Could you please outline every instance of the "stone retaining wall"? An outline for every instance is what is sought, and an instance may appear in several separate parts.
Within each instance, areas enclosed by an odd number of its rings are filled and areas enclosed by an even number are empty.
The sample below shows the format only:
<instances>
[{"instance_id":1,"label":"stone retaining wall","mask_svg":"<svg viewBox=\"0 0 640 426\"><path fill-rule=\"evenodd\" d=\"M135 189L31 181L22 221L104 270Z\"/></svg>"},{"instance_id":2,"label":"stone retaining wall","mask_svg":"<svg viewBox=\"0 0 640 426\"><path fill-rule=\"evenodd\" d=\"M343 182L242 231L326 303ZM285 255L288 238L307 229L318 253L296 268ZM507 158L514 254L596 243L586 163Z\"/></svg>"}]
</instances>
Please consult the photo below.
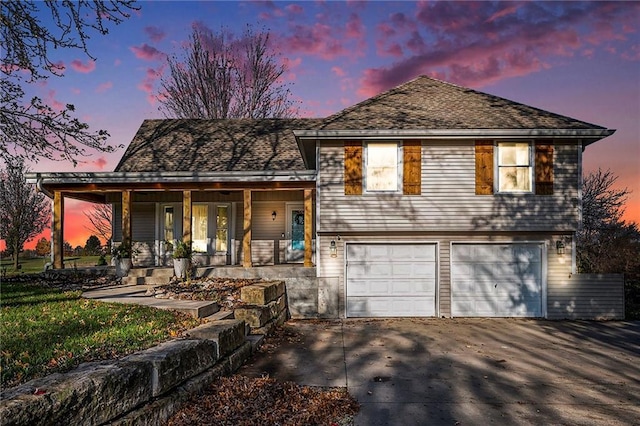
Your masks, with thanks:
<instances>
[{"instance_id":1,"label":"stone retaining wall","mask_svg":"<svg viewBox=\"0 0 640 426\"><path fill-rule=\"evenodd\" d=\"M285 292L285 284L282 280L281 281L265 282L247 286L241 288L241 300L247 305L234 309L234 315L236 319L244 320L251 327L251 333L258 334L269 334L276 326L281 325L287 320L287 300Z\"/></svg>"},{"instance_id":2,"label":"stone retaining wall","mask_svg":"<svg viewBox=\"0 0 640 426\"><path fill-rule=\"evenodd\" d=\"M118 360L86 363L67 373L53 374L4 391L0 395L0 418L3 426L22 425L80 424L85 425L155 425L165 421L192 395L203 390L217 377L230 374L238 369L251 356L252 344L245 340L245 322L235 319L207 323L190 331L188 338L170 341Z\"/></svg>"}]
</instances>

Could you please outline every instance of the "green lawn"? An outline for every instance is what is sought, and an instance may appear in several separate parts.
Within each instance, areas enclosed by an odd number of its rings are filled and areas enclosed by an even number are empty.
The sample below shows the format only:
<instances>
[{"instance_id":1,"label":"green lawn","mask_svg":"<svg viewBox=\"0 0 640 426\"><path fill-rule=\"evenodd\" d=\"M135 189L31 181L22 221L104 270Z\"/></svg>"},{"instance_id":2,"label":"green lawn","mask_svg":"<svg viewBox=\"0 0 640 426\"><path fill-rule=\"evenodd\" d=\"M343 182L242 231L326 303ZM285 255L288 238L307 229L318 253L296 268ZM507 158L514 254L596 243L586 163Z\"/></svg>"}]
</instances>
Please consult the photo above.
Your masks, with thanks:
<instances>
[{"instance_id":1,"label":"green lawn","mask_svg":"<svg viewBox=\"0 0 640 426\"><path fill-rule=\"evenodd\" d=\"M0 262L0 268L6 268L6 274L11 275L18 273L36 273L43 272L46 263L50 262L50 257L47 257L41 258L34 258L26 259L20 258L19 261L21 268L18 272L13 267L13 260L10 258L3 258ZM84 267L92 267L97 265L98 263L99 256L91 256L73 257L64 257L65 266L67 269L71 269L75 266L79 268ZM107 257L107 264L109 261L109 257Z\"/></svg>"},{"instance_id":2,"label":"green lawn","mask_svg":"<svg viewBox=\"0 0 640 426\"><path fill-rule=\"evenodd\" d=\"M115 358L150 347L158 343L180 335L185 330L196 326L199 321L183 314L141 306L114 304L82 299L79 291L67 292L28 285L12 283L2 283L0 287L0 388L10 387L54 372L66 371L83 362Z\"/></svg>"}]
</instances>

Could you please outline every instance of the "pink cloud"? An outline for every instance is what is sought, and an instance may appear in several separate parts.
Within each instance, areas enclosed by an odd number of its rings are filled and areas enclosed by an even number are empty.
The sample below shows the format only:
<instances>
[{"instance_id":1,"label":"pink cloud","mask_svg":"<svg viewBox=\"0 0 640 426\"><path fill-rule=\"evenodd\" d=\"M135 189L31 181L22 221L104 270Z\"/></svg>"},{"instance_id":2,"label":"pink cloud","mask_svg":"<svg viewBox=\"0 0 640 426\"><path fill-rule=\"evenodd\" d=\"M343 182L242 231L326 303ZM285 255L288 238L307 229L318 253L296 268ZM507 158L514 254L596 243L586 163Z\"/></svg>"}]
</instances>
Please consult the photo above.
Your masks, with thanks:
<instances>
[{"instance_id":1,"label":"pink cloud","mask_svg":"<svg viewBox=\"0 0 640 426\"><path fill-rule=\"evenodd\" d=\"M593 2L580 3L532 2L513 3L497 2L422 2L416 5L415 18L420 24L412 30L413 20L404 15L394 14L376 26L376 48L379 56L397 56L398 61L389 65L366 70L360 79L358 93L364 96L370 96L422 74L434 75L464 85L474 87L486 85L498 80L537 72L550 67L561 58L580 54L590 57L594 54L592 46L622 57L624 52L629 52L626 31L640 11L640 4Z\"/></svg>"},{"instance_id":2,"label":"pink cloud","mask_svg":"<svg viewBox=\"0 0 640 426\"><path fill-rule=\"evenodd\" d=\"M62 102L58 101L56 98L56 91L52 89L48 90L47 95L44 100L46 104L50 106L53 110L57 111L61 111L65 109L66 105Z\"/></svg>"},{"instance_id":3,"label":"pink cloud","mask_svg":"<svg viewBox=\"0 0 640 426\"><path fill-rule=\"evenodd\" d=\"M95 91L98 93L103 93L113 87L113 83L111 81L107 81L107 82L102 83L97 87Z\"/></svg>"},{"instance_id":4,"label":"pink cloud","mask_svg":"<svg viewBox=\"0 0 640 426\"><path fill-rule=\"evenodd\" d=\"M93 161L92 160L92 164L98 168L99 170L103 170L107 163L107 160L103 157L101 157L97 159Z\"/></svg>"},{"instance_id":5,"label":"pink cloud","mask_svg":"<svg viewBox=\"0 0 640 426\"><path fill-rule=\"evenodd\" d=\"M81 94L81 90L78 88L72 88L71 91L74 95L78 95Z\"/></svg>"},{"instance_id":6,"label":"pink cloud","mask_svg":"<svg viewBox=\"0 0 640 426\"><path fill-rule=\"evenodd\" d=\"M130 49L138 59L150 61L157 60L161 60L165 58L165 54L155 48L145 43L140 46L134 46L130 47Z\"/></svg>"},{"instance_id":7,"label":"pink cloud","mask_svg":"<svg viewBox=\"0 0 640 426\"><path fill-rule=\"evenodd\" d=\"M285 8L286 11L293 15L302 14L303 12L303 7L298 4L289 4L291 5L287 5Z\"/></svg>"},{"instance_id":8,"label":"pink cloud","mask_svg":"<svg viewBox=\"0 0 640 426\"><path fill-rule=\"evenodd\" d=\"M346 24L346 36L352 38L360 39L364 37L365 33L365 29L360 18L356 13L352 13L349 18Z\"/></svg>"},{"instance_id":9,"label":"pink cloud","mask_svg":"<svg viewBox=\"0 0 640 426\"><path fill-rule=\"evenodd\" d=\"M346 73L341 67L335 66L331 68L331 70L335 75L339 77L343 77L346 76Z\"/></svg>"},{"instance_id":10,"label":"pink cloud","mask_svg":"<svg viewBox=\"0 0 640 426\"><path fill-rule=\"evenodd\" d=\"M156 43L162 41L165 37L166 33L161 28L154 26L148 26L144 28L144 31L151 41L156 42Z\"/></svg>"},{"instance_id":11,"label":"pink cloud","mask_svg":"<svg viewBox=\"0 0 640 426\"><path fill-rule=\"evenodd\" d=\"M114 66L117 67L121 65L122 61L119 59L115 59L114 62Z\"/></svg>"},{"instance_id":12,"label":"pink cloud","mask_svg":"<svg viewBox=\"0 0 640 426\"><path fill-rule=\"evenodd\" d=\"M73 69L77 72L82 73L90 73L94 71L96 67L95 62L94 60L88 60L86 64L82 63L82 61L75 59L77 60L73 60L70 64L72 69Z\"/></svg>"},{"instance_id":13,"label":"pink cloud","mask_svg":"<svg viewBox=\"0 0 640 426\"><path fill-rule=\"evenodd\" d=\"M139 89L147 94L147 100L151 105L155 105L157 101L163 95L157 95L154 93L155 89L155 82L161 77L164 65L157 70L152 68L146 68L145 76L141 82L137 85L138 89Z\"/></svg>"},{"instance_id":14,"label":"pink cloud","mask_svg":"<svg viewBox=\"0 0 640 426\"><path fill-rule=\"evenodd\" d=\"M318 56L326 60L331 60L337 57L350 55L351 53L343 44L342 40L335 37L336 32L332 27L320 23L316 23L311 26L296 25L292 27L292 35L283 37L281 41L285 51L298 52Z\"/></svg>"}]
</instances>

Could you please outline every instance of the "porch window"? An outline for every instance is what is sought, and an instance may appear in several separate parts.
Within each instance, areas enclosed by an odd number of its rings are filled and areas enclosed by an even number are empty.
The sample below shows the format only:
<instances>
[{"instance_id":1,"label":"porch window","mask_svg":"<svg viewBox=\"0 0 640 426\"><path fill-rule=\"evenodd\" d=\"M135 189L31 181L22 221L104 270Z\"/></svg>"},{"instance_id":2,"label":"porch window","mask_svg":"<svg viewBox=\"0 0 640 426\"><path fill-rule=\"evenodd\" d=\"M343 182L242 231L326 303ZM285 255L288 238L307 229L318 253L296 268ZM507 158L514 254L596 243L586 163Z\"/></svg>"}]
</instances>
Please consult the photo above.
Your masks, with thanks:
<instances>
[{"instance_id":1,"label":"porch window","mask_svg":"<svg viewBox=\"0 0 640 426\"><path fill-rule=\"evenodd\" d=\"M174 239L174 207L164 207L164 240L173 243Z\"/></svg>"},{"instance_id":2,"label":"porch window","mask_svg":"<svg viewBox=\"0 0 640 426\"><path fill-rule=\"evenodd\" d=\"M215 246L216 252L222 252L226 253L228 249L228 206L216 206L216 235Z\"/></svg>"},{"instance_id":3,"label":"porch window","mask_svg":"<svg viewBox=\"0 0 640 426\"><path fill-rule=\"evenodd\" d=\"M192 207L192 231L193 235L192 242L192 250L195 252L207 253L208 251L207 243L208 229L208 205L202 204L194 204Z\"/></svg>"},{"instance_id":4,"label":"porch window","mask_svg":"<svg viewBox=\"0 0 640 426\"><path fill-rule=\"evenodd\" d=\"M367 192L373 192L388 191L393 192L398 191L399 173L398 148L398 143L379 143L368 143L366 147L366 161L365 165L366 171L366 180L365 187Z\"/></svg>"},{"instance_id":5,"label":"porch window","mask_svg":"<svg viewBox=\"0 0 640 426\"><path fill-rule=\"evenodd\" d=\"M532 192L532 175L531 146L529 143L501 142L498 145L498 188L500 192Z\"/></svg>"}]
</instances>

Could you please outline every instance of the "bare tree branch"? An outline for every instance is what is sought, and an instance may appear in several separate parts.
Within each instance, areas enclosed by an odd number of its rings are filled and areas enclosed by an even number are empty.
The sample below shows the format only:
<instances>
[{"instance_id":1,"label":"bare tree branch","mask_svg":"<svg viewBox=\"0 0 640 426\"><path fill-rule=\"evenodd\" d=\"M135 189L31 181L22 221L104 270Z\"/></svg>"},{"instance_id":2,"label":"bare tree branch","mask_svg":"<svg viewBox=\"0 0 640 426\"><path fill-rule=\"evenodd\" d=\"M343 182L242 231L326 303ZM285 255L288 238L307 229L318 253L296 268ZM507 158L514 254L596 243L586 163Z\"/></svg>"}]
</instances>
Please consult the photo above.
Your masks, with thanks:
<instances>
[{"instance_id":1,"label":"bare tree branch","mask_svg":"<svg viewBox=\"0 0 640 426\"><path fill-rule=\"evenodd\" d=\"M52 50L67 48L80 50L91 58L87 45L91 32L96 31L100 34L108 34L107 22L118 24L129 17L128 11L136 8L132 0L91 1L87 0L74 1L66 0L59 2L50 0L40 3L23 0L3 0L0 4L0 50L2 54L0 89L0 157L7 163L18 157L36 161L41 157L57 160L70 160L76 163L77 157L86 155L86 149L110 152L118 148L106 144L108 133L103 130L92 132L87 124L72 116L74 105L68 104L60 110L45 104L41 99L36 97L26 101L23 85L63 74L64 65L50 56ZM41 19L54 23L46 26Z\"/></svg>"},{"instance_id":2,"label":"bare tree branch","mask_svg":"<svg viewBox=\"0 0 640 426\"><path fill-rule=\"evenodd\" d=\"M161 92L158 97L161 104L160 108L168 117L183 118L260 118L291 117L297 114L298 108L290 98L290 91L287 85L281 82L287 67L277 64L277 55L271 50L268 32L255 33L249 26L240 39L235 39L232 33L222 30L215 34L211 30L194 27L185 57L181 59L175 56L168 58L169 75L161 79Z\"/></svg>"},{"instance_id":3,"label":"bare tree branch","mask_svg":"<svg viewBox=\"0 0 640 426\"><path fill-rule=\"evenodd\" d=\"M90 226L85 226L85 228L101 237L105 241L105 245L109 246L112 238L112 206L108 204L93 204L90 210L83 212L89 221Z\"/></svg>"}]
</instances>

